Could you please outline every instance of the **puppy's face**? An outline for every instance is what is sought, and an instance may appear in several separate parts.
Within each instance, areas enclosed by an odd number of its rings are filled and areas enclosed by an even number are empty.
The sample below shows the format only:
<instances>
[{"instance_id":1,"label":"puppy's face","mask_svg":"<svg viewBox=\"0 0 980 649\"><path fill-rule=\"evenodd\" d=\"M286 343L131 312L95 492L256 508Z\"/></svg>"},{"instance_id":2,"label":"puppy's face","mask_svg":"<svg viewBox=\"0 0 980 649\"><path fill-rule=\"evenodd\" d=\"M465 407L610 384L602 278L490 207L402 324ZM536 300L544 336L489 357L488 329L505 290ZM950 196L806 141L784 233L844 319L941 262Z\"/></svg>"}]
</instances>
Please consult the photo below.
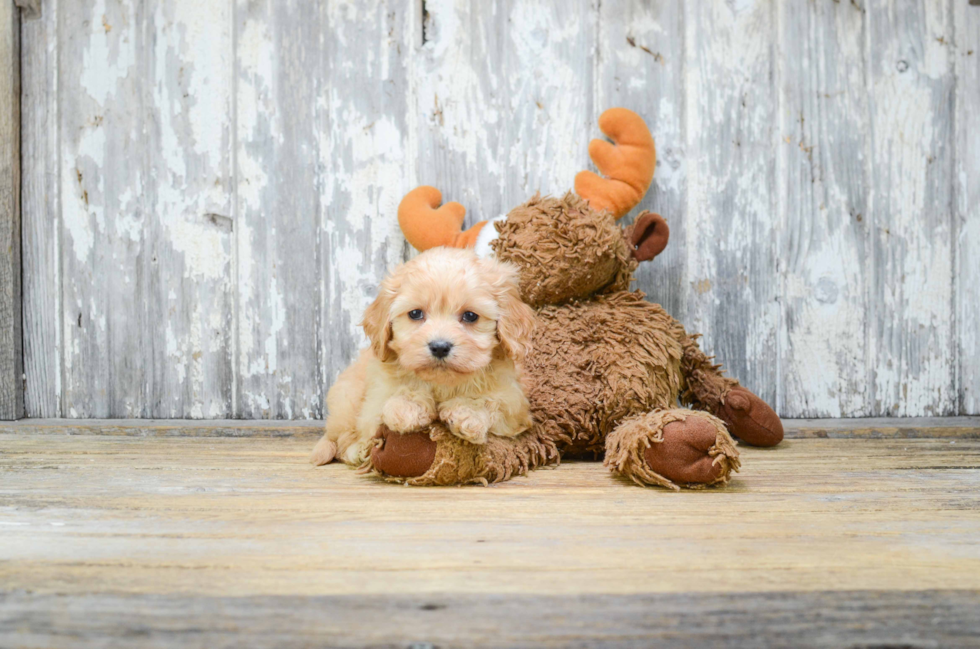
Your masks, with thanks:
<instances>
[{"instance_id":1,"label":"puppy's face","mask_svg":"<svg viewBox=\"0 0 980 649\"><path fill-rule=\"evenodd\" d=\"M488 259L480 259L470 250L436 248L425 252L399 268L382 282L378 297L365 313L364 328L382 362L395 362L423 380L445 384L459 383L488 366L496 354L505 354L519 362L525 353L533 321L533 312L520 300L516 272L510 265Z\"/></svg>"}]
</instances>

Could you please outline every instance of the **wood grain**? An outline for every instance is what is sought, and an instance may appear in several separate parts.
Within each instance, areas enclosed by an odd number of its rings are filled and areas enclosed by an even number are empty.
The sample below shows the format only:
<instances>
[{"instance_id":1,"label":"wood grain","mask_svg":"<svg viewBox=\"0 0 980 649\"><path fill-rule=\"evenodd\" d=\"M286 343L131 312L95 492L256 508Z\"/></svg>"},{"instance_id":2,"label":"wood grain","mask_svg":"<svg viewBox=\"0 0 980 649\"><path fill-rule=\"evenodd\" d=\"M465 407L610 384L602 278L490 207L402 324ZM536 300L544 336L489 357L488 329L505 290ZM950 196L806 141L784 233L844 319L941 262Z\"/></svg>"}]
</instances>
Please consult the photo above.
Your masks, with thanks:
<instances>
[{"instance_id":1,"label":"wood grain","mask_svg":"<svg viewBox=\"0 0 980 649\"><path fill-rule=\"evenodd\" d=\"M638 287L685 325L690 325L688 302L697 285L688 278L687 258L696 233L689 230L686 210L687 176L685 143L687 135L684 69L685 37L683 3L679 1L648 3L635 0L603 1L599 6L595 101L598 113L608 107L623 106L638 112L650 127L657 146L657 162L653 184L633 214L649 209L667 218L670 229L669 246L653 262L641 264L636 274ZM621 222L625 224L633 220L627 216Z\"/></svg>"},{"instance_id":2,"label":"wood grain","mask_svg":"<svg viewBox=\"0 0 980 649\"><path fill-rule=\"evenodd\" d=\"M461 0L425 1L423 43L412 74L416 81L417 173L419 183L439 187L445 201L457 200L467 208L466 224L498 217L537 193L559 195L572 189L575 174L588 166L588 141L601 135L596 125L593 76L596 20L593 4L585 0L536 2L512 0L472 3Z\"/></svg>"},{"instance_id":3,"label":"wood grain","mask_svg":"<svg viewBox=\"0 0 980 649\"><path fill-rule=\"evenodd\" d=\"M140 416L146 412L148 385L146 374L151 360L145 338L148 292L147 259L154 254L144 218L152 219L146 192L148 150L143 143L143 132L148 125L138 107L144 105L147 79L146 6L134 1L107 4L93 0L57 4L58 92L51 100L58 102L58 160L57 179L60 184L61 225L64 234L60 263L62 313L63 415L71 417Z\"/></svg>"},{"instance_id":4,"label":"wood grain","mask_svg":"<svg viewBox=\"0 0 980 649\"><path fill-rule=\"evenodd\" d=\"M868 91L870 96L872 153L869 158L872 187L869 321L872 325L869 348L873 377L874 413L884 415L945 415L956 411L954 386L952 294L952 154L953 116L950 41L953 33L949 4L943 2L897 3L869 0L867 7L872 16L868 40Z\"/></svg>"},{"instance_id":5,"label":"wood grain","mask_svg":"<svg viewBox=\"0 0 980 649\"><path fill-rule=\"evenodd\" d=\"M101 435L185 437L306 437L314 440L323 434L323 420L202 420L96 419L76 420L56 418L52 419L27 419L11 422L0 422L0 433L36 435ZM927 438L950 439L980 439L980 417L953 417L949 418L873 418L851 419L784 419L786 439L830 438L837 439L914 439Z\"/></svg>"},{"instance_id":6,"label":"wood grain","mask_svg":"<svg viewBox=\"0 0 980 649\"><path fill-rule=\"evenodd\" d=\"M232 416L235 280L232 263L234 228L232 208L232 144L233 70L228 61L232 53L232 5L229 1L168 0L143 3L142 92L144 140L139 144L144 161L141 230L146 242L135 275L136 289L144 295L140 342L144 366L141 375L145 397L139 413L125 416L212 418Z\"/></svg>"},{"instance_id":7,"label":"wood grain","mask_svg":"<svg viewBox=\"0 0 980 649\"><path fill-rule=\"evenodd\" d=\"M318 378L318 306L317 302L318 170L316 147L318 138L317 105L322 101L321 42L332 35L321 35L318 15L300 2L235 2L236 125L236 287L237 293L236 368L237 386L235 416L249 418L289 418L317 416L324 396Z\"/></svg>"},{"instance_id":8,"label":"wood grain","mask_svg":"<svg viewBox=\"0 0 980 649\"><path fill-rule=\"evenodd\" d=\"M21 17L24 21L39 18L41 15L41 0L13 0L14 4L21 9Z\"/></svg>"},{"instance_id":9,"label":"wood grain","mask_svg":"<svg viewBox=\"0 0 980 649\"><path fill-rule=\"evenodd\" d=\"M789 440L775 450L743 449L743 469L728 488L678 493L635 487L614 478L598 463L570 463L490 488L413 489L366 478L339 464L315 469L306 464L312 439L136 437L0 433L0 526L1 634L36 632L47 638L75 630L90 642L114 636L113 625L166 635L183 628L202 632L312 633L312 622L285 625L276 613L293 602L301 612L321 603L324 629L359 603L366 608L343 627L353 643L391 641L401 616L449 607L458 622L500 643L494 628L538 624L579 637L552 616L564 611L585 638L635 642L641 618L652 638L669 628L679 634L751 628L761 634L772 621L775 633L814 632L841 628L860 637L894 639L893 629L903 629L913 637L963 639L976 632L976 599L980 581L980 439ZM663 626L683 603L705 611L735 605L728 621ZM584 612L589 601L613 618L606 624ZM949 621L944 625L926 624L925 611ZM428 620L441 630L450 618L434 614ZM366 611L385 611L373 625Z\"/></svg>"},{"instance_id":10,"label":"wood grain","mask_svg":"<svg viewBox=\"0 0 980 649\"><path fill-rule=\"evenodd\" d=\"M925 417L921 418L868 418L846 419L792 419L784 420L785 434L788 439L824 438L845 439L878 439L883 438L906 439L931 438L957 438L980 439L980 417L960 417L940 418Z\"/></svg>"},{"instance_id":11,"label":"wood grain","mask_svg":"<svg viewBox=\"0 0 980 649\"><path fill-rule=\"evenodd\" d=\"M689 291L687 329L703 333L702 348L723 363L728 372L770 404L778 404L777 385L779 311L776 305L778 269L772 218L775 207L776 90L772 71L775 30L774 4L762 0L735 4L714 0L685 4L685 118L687 122L687 191L685 212L691 240L687 259L688 279L694 286Z\"/></svg>"},{"instance_id":12,"label":"wood grain","mask_svg":"<svg viewBox=\"0 0 980 649\"><path fill-rule=\"evenodd\" d=\"M26 414L35 417L321 418L323 393L364 342L358 323L384 272L410 255L393 216L403 193L420 182L435 185L468 208L468 223L497 216L536 192L563 193L583 167L601 110L623 103L649 120L661 154L654 184L641 207L661 211L671 222L672 241L664 255L640 268L638 285L694 331L705 333L704 348L787 417L980 414L977 270L976 109L980 47L976 10L963 3L820 2L798 7L770 2L651 3L633 0L555 2L431 0L322 3L315 11L298 2L46 0L40 19L23 21L23 318Z\"/></svg>"},{"instance_id":13,"label":"wood grain","mask_svg":"<svg viewBox=\"0 0 980 649\"><path fill-rule=\"evenodd\" d=\"M953 23L955 38L951 51L955 73L955 130L953 144L956 159L952 177L955 200L953 207L953 250L957 263L954 267L956 343L955 347L956 359L958 411L962 414L980 414L980 329L977 325L980 319L980 196L980 139L977 135L980 131L980 8L967 6L963 3L953 3Z\"/></svg>"},{"instance_id":14,"label":"wood grain","mask_svg":"<svg viewBox=\"0 0 980 649\"><path fill-rule=\"evenodd\" d=\"M168 595L40 595L26 592L0 593L0 641L7 645L82 648L131 644L136 637L142 645L158 647L204 647L361 646L404 648L538 647L631 648L639 646L733 648L752 646L837 649L843 647L974 647L978 629L976 612L980 606L980 592L973 590L942 590L890 592L864 590L781 593L585 595L470 595L454 593L379 597L361 596L293 596L211 597Z\"/></svg>"},{"instance_id":15,"label":"wood grain","mask_svg":"<svg viewBox=\"0 0 980 649\"><path fill-rule=\"evenodd\" d=\"M62 360L63 313L61 268L63 233L61 228L58 117L57 89L58 85L58 22L57 3L49 0L39 20L24 20L22 28L22 190L23 310L25 385L25 410L28 417L63 417L62 402L63 391Z\"/></svg>"},{"instance_id":16,"label":"wood grain","mask_svg":"<svg viewBox=\"0 0 980 649\"><path fill-rule=\"evenodd\" d=\"M421 36L421 16L416 13L420 5L392 0L373 3L325 3L319 18L330 36L324 43L322 92L317 101L319 186L319 286L315 294L319 318L318 370L323 396L338 374L355 359L366 340L359 325L365 308L374 299L385 272L406 260L409 249L397 226L396 211L402 196L416 184L414 144L417 126L413 120L414 63ZM319 402L313 412L323 412Z\"/></svg>"},{"instance_id":17,"label":"wood grain","mask_svg":"<svg viewBox=\"0 0 980 649\"><path fill-rule=\"evenodd\" d=\"M20 20L18 8L11 2L0 2L0 419L16 419L23 415L23 375L21 301L21 237L20 70Z\"/></svg>"},{"instance_id":18,"label":"wood grain","mask_svg":"<svg viewBox=\"0 0 980 649\"><path fill-rule=\"evenodd\" d=\"M781 316L779 355L780 412L809 418L874 415L869 385L874 376L868 362L867 282L865 265L871 248L867 226L870 190L866 161L870 158L870 126L865 49L868 13L860 3L815 3L806 13L778 2L778 37L779 121L777 201L776 217L780 220Z\"/></svg>"},{"instance_id":19,"label":"wood grain","mask_svg":"<svg viewBox=\"0 0 980 649\"><path fill-rule=\"evenodd\" d=\"M9 422L0 422L0 433L61 436L72 435L97 435L143 437L303 437L314 441L323 435L323 420L186 420L122 419L96 419L74 420L62 418L49 419L25 419Z\"/></svg>"},{"instance_id":20,"label":"wood grain","mask_svg":"<svg viewBox=\"0 0 980 649\"><path fill-rule=\"evenodd\" d=\"M980 485L980 442L973 440L795 440L776 451L745 450L743 471L728 489L676 494L634 487L613 478L599 463L574 463L491 488L410 489L366 478L339 464L316 470L307 464L310 440L64 436L3 436L4 559L0 571L5 588L45 593L95 592L278 595L464 593L635 593L692 591L717 592L881 589L980 588L978 489Z\"/></svg>"}]
</instances>

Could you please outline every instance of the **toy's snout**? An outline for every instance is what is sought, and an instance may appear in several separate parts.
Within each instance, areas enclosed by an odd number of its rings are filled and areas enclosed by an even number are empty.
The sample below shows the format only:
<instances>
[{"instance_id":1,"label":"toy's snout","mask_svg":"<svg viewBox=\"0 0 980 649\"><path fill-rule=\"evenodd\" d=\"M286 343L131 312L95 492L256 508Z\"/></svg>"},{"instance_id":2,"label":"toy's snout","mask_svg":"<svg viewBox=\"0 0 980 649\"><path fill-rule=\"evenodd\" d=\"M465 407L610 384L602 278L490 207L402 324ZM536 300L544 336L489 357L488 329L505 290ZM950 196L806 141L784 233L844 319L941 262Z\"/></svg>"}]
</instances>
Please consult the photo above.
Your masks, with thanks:
<instances>
[{"instance_id":1,"label":"toy's snout","mask_svg":"<svg viewBox=\"0 0 980 649\"><path fill-rule=\"evenodd\" d=\"M664 218L658 214L650 212L643 212L637 218L631 230L627 231L626 235L629 243L632 256L640 262L651 260L659 254L666 248L669 238L669 228Z\"/></svg>"}]
</instances>

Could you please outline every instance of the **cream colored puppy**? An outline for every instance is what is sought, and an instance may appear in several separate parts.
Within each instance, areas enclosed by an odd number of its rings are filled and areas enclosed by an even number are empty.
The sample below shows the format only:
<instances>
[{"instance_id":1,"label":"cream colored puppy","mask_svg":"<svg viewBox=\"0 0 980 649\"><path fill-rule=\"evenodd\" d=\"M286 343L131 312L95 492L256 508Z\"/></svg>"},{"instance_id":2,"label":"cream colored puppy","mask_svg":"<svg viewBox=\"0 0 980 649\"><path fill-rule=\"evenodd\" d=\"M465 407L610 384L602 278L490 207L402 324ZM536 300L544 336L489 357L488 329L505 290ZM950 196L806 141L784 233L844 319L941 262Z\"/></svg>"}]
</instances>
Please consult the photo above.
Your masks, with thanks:
<instances>
[{"instance_id":1,"label":"cream colored puppy","mask_svg":"<svg viewBox=\"0 0 980 649\"><path fill-rule=\"evenodd\" d=\"M314 449L311 460L316 465L326 464L336 457L349 464L360 465L368 458L374 436L382 424L396 432L416 431L440 419L453 434L476 444L486 443L488 435L515 436L531 426L529 404L519 382L518 367L525 354L534 320L533 312L519 297L516 269L507 264L477 257L470 249L434 248L405 263L382 281L377 299L366 310L362 324L371 344L338 378L328 394L325 433Z\"/></svg>"}]
</instances>

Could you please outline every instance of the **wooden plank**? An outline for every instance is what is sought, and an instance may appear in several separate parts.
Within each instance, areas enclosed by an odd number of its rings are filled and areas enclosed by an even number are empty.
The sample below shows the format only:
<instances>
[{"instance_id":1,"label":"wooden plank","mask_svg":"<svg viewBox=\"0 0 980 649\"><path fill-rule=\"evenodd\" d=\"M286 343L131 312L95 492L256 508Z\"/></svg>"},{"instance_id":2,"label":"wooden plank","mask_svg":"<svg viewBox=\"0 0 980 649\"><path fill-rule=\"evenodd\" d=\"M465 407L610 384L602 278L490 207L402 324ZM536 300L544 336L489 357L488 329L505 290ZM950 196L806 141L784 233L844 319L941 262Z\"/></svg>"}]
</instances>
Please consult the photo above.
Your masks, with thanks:
<instances>
[{"instance_id":1,"label":"wooden plank","mask_svg":"<svg viewBox=\"0 0 980 649\"><path fill-rule=\"evenodd\" d=\"M19 9L11 2L0 2L0 419L17 419L23 415L23 375L21 301L21 243L20 92L20 28Z\"/></svg>"},{"instance_id":2,"label":"wooden plank","mask_svg":"<svg viewBox=\"0 0 980 649\"><path fill-rule=\"evenodd\" d=\"M539 2L530 4L508 0L474 3L459 0L425 3L423 43L413 74L417 84L417 174L419 183L440 187L444 200L459 200L468 210L466 225L503 214L536 194L561 194L572 189L575 174L588 166L587 144L594 137L601 137L596 122L593 78L596 16L592 3L585 0Z\"/></svg>"},{"instance_id":3,"label":"wooden plank","mask_svg":"<svg viewBox=\"0 0 980 649\"><path fill-rule=\"evenodd\" d=\"M312 13L297 3L59 2L50 0L39 20L25 21L23 147L25 411L32 416L321 417L323 391L364 341L357 323L383 272L408 254L393 217L399 197L416 182L434 183L470 209L469 221L498 215L535 192L563 192L584 162L596 115L611 104L632 104L649 120L661 147L656 183L644 204L672 218L674 240L664 257L642 269L639 284L693 330L706 332L705 348L787 416L979 413L977 313L975 157L976 11L962 3L819 3L799 12L771 3L547 2L328 3Z\"/></svg>"},{"instance_id":4,"label":"wooden plank","mask_svg":"<svg viewBox=\"0 0 980 649\"><path fill-rule=\"evenodd\" d=\"M233 417L232 401L235 288L232 260L234 225L232 218L232 126L233 84L232 1L202 2L195 0L158 0L145 5L142 64L137 74L142 77L145 139L139 144L146 168L142 180L143 218L140 227L146 242L136 277L145 298L145 314L140 318L145 399L137 416L210 418ZM116 390L131 390L136 386L115 385ZM118 409L113 416L134 416Z\"/></svg>"},{"instance_id":5,"label":"wooden plank","mask_svg":"<svg viewBox=\"0 0 980 649\"><path fill-rule=\"evenodd\" d=\"M687 164L686 226L692 240L687 259L687 276L693 290L688 300L688 316L685 323L689 330L704 333L702 348L725 365L727 371L767 402L778 405L778 349L779 311L777 302L778 251L774 224L776 166L773 153L778 139L773 45L776 29L773 3L757 0L733 4L720 0L685 4L685 119L687 123Z\"/></svg>"},{"instance_id":6,"label":"wooden plank","mask_svg":"<svg viewBox=\"0 0 980 649\"><path fill-rule=\"evenodd\" d=\"M728 488L677 493L636 487L613 477L598 462L569 463L489 488L413 489L365 477L342 465L313 468L307 462L310 438L183 438L76 435L58 437L20 433L0 435L3 543L0 547L0 582L5 592L27 590L36 594L147 596L178 593L189 596L411 596L419 599L434 594L581 596L590 594L713 593L980 590L980 439L789 440L776 450L743 448L743 468Z\"/></svg>"},{"instance_id":7,"label":"wooden plank","mask_svg":"<svg viewBox=\"0 0 980 649\"><path fill-rule=\"evenodd\" d=\"M235 416L247 418L316 417L321 411L323 391L318 378L318 245L319 181L317 159L318 136L317 107L325 88L321 86L321 23L318 15L302 2L249 2L238 0L235 5L235 75L237 79L235 126L236 211L235 218L235 264L237 299Z\"/></svg>"},{"instance_id":8,"label":"wooden plank","mask_svg":"<svg viewBox=\"0 0 980 649\"><path fill-rule=\"evenodd\" d=\"M688 281L688 219L685 211L687 184L684 76L684 29L683 4L678 0L652 4L638 0L607 0L599 4L596 80L596 111L600 113L610 107L623 106L636 111L645 119L655 138L658 157L653 184L636 211L647 209L663 214L670 226L670 241L666 250L652 263L641 264L637 273L637 287L647 293L650 300L657 302L682 323L688 323L687 310L688 296L697 288Z\"/></svg>"},{"instance_id":9,"label":"wooden plank","mask_svg":"<svg viewBox=\"0 0 980 649\"><path fill-rule=\"evenodd\" d=\"M878 439L882 438L905 439L934 438L938 439L951 438L980 439L980 417L914 417L908 418L809 419L784 419L786 437L790 439L821 438L846 439Z\"/></svg>"},{"instance_id":10,"label":"wooden plank","mask_svg":"<svg viewBox=\"0 0 980 649\"><path fill-rule=\"evenodd\" d=\"M980 131L980 8L953 2L955 38L952 53L955 72L955 131L953 139L955 153L954 186L954 250L957 263L954 267L956 292L956 349L958 364L957 400L959 414L980 414L980 329L977 325L980 320L980 260L980 182L980 141L977 136Z\"/></svg>"},{"instance_id":11,"label":"wooden plank","mask_svg":"<svg viewBox=\"0 0 980 649\"><path fill-rule=\"evenodd\" d=\"M140 644L157 647L204 647L248 645L252 647L308 646L439 647L572 647L630 648L639 646L732 648L749 646L808 647L970 647L980 632L976 612L980 604L980 591L931 590L907 592L862 591L801 593L667 594L564 596L464 595L449 593L421 596L224 597L91 595L71 596L17 592L0 595L0 640L4 645L87 648L130 644L138 636Z\"/></svg>"},{"instance_id":12,"label":"wooden plank","mask_svg":"<svg viewBox=\"0 0 980 649\"><path fill-rule=\"evenodd\" d=\"M64 240L61 249L63 380L62 414L71 417L139 416L146 413L148 349L144 337L147 293L144 258L153 254L144 224L153 217L143 190L147 175L143 132L147 125L139 106L144 106L146 50L143 5L132 1L105 4L98 0L58 3L58 109L60 206Z\"/></svg>"},{"instance_id":13,"label":"wooden plank","mask_svg":"<svg viewBox=\"0 0 980 649\"><path fill-rule=\"evenodd\" d=\"M31 20L41 17L41 0L13 0L15 5L21 9L21 17L24 21Z\"/></svg>"},{"instance_id":14,"label":"wooden plank","mask_svg":"<svg viewBox=\"0 0 980 649\"><path fill-rule=\"evenodd\" d=\"M25 414L29 417L62 417L62 318L61 279L62 237L60 213L58 83L58 2L48 1L40 20L24 20L22 27L22 192L23 306L25 385Z\"/></svg>"},{"instance_id":15,"label":"wooden plank","mask_svg":"<svg viewBox=\"0 0 980 649\"><path fill-rule=\"evenodd\" d=\"M397 206L404 194L415 185L415 120L411 96L421 19L417 4L385 0L373 3L325 3L320 18L326 32L323 56L323 88L317 99L318 138L317 143L319 210L317 249L320 282L315 292L320 324L317 354L319 376L324 392L366 343L360 324L364 309L375 297L379 282L387 271L405 260L409 249L400 232L396 218ZM311 411L318 416L323 411L319 404Z\"/></svg>"},{"instance_id":16,"label":"wooden plank","mask_svg":"<svg viewBox=\"0 0 980 649\"><path fill-rule=\"evenodd\" d=\"M25 419L0 424L0 433L39 435L100 435L188 437L205 437L298 436L317 438L322 434L323 420L216 420L92 419L80 420L58 419ZM872 418L850 419L783 419L786 439L830 438L835 439L980 439L980 417L950 417L946 418Z\"/></svg>"},{"instance_id":17,"label":"wooden plank","mask_svg":"<svg viewBox=\"0 0 980 649\"><path fill-rule=\"evenodd\" d=\"M69 435L99 435L141 437L300 437L308 439L311 446L323 433L323 420L224 420L96 419L76 420L57 418L53 419L24 419L13 422L0 422L0 434L19 434L64 436Z\"/></svg>"},{"instance_id":18,"label":"wooden plank","mask_svg":"<svg viewBox=\"0 0 980 649\"><path fill-rule=\"evenodd\" d=\"M782 289L779 367L780 411L794 416L815 417L865 416L874 414L869 385L872 377L868 362L867 285L864 268L870 252L868 225L870 184L866 167L870 154L870 125L865 63L866 11L858 3L815 3L804 12L778 3L779 60L778 65L780 122L778 202L774 223L780 233Z\"/></svg>"},{"instance_id":19,"label":"wooden plank","mask_svg":"<svg viewBox=\"0 0 980 649\"><path fill-rule=\"evenodd\" d=\"M956 412L952 295L953 259L951 246L953 82L950 51L953 28L948 2L902 3L873 0L866 3L870 18L868 46L868 87L872 120L872 154L869 158L873 200L870 210L871 252L869 258L870 322L869 366L873 377L874 412L883 415L946 415Z\"/></svg>"}]
</instances>

